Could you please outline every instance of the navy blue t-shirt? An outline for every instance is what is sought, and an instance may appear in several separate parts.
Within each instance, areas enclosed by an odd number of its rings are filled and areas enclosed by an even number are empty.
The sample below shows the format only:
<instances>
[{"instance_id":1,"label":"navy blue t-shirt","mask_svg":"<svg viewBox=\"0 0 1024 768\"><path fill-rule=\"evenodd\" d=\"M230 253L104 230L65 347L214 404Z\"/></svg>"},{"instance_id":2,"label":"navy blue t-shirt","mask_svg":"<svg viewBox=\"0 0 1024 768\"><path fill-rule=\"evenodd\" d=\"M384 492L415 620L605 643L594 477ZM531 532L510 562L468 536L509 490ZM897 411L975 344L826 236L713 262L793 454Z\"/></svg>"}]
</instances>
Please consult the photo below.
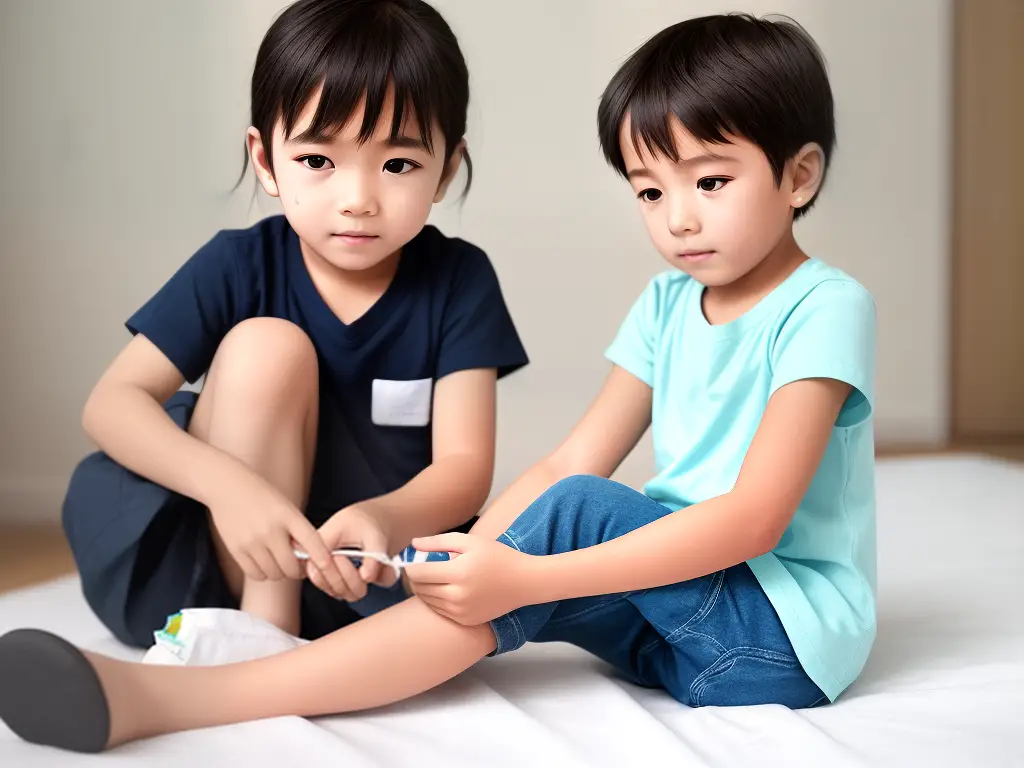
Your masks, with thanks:
<instances>
[{"instance_id":1,"label":"navy blue t-shirt","mask_svg":"<svg viewBox=\"0 0 1024 768\"><path fill-rule=\"evenodd\" d=\"M378 301L362 316L350 324L343 323L321 298L302 259L298 237L284 216L272 216L247 229L222 231L205 244L126 324L131 333L141 333L154 343L191 383L206 373L223 338L237 324L252 317L277 317L294 323L308 335L317 351L320 369L320 416L317 452L306 513L317 526L343 506L399 489L432 461L430 409L434 381L459 370L494 367L501 378L529 362L505 303L495 271L484 251L462 240L448 237L429 225L404 247L394 279Z\"/></svg>"}]
</instances>

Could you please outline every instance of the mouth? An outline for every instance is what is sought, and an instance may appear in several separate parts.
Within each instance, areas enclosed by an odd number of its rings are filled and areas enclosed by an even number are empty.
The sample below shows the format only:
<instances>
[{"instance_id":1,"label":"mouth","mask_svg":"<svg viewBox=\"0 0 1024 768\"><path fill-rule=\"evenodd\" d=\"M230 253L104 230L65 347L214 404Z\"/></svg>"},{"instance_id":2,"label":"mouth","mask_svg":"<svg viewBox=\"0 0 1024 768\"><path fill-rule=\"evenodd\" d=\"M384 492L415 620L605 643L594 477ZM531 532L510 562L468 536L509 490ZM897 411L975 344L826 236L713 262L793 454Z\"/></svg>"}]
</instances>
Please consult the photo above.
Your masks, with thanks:
<instances>
[{"instance_id":1,"label":"mouth","mask_svg":"<svg viewBox=\"0 0 1024 768\"><path fill-rule=\"evenodd\" d=\"M712 250L706 250L690 249L681 252L678 254L679 258L689 263L699 262L710 258L715 252Z\"/></svg>"},{"instance_id":2,"label":"mouth","mask_svg":"<svg viewBox=\"0 0 1024 768\"><path fill-rule=\"evenodd\" d=\"M365 244L376 240L379 236L368 233L359 231L345 231L347 232L335 233L331 237L338 239L344 243L351 245Z\"/></svg>"}]
</instances>

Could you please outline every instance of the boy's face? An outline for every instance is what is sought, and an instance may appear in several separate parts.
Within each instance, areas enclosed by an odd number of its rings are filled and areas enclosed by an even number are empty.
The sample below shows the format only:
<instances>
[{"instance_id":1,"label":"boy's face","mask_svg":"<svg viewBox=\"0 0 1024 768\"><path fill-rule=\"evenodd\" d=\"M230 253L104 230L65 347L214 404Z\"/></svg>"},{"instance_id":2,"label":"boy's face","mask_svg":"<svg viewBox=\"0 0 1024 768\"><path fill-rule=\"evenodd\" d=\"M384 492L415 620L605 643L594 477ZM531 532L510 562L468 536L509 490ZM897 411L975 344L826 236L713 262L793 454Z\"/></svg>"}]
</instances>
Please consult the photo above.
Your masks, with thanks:
<instances>
[{"instance_id":1,"label":"boy's face","mask_svg":"<svg viewBox=\"0 0 1024 768\"><path fill-rule=\"evenodd\" d=\"M444 139L436 128L432 145L435 153L428 152L414 120L407 120L398 142L389 139L393 102L389 92L373 135L363 145L357 140L363 116L363 105L358 106L346 124L333 136L299 141L313 119L320 94L316 94L304 108L289 138L285 137L280 121L272 137L273 169L268 163L255 128L249 128L249 150L261 184L269 195L280 197L286 217L305 246L339 269L354 271L369 270L397 252L423 229L433 204L441 201L461 158L461 147L445 168L443 153Z\"/></svg>"},{"instance_id":2,"label":"boy's face","mask_svg":"<svg viewBox=\"0 0 1024 768\"><path fill-rule=\"evenodd\" d=\"M633 148L628 117L620 132L620 143L629 180L638 199L642 217L654 245L668 262L708 287L720 287L735 282L761 263L791 231L794 186L788 166L782 185L776 185L768 160L758 146L739 138L730 137L731 144L703 144L690 135L674 117L672 131L680 162L649 153L641 140L641 154Z\"/></svg>"}]
</instances>

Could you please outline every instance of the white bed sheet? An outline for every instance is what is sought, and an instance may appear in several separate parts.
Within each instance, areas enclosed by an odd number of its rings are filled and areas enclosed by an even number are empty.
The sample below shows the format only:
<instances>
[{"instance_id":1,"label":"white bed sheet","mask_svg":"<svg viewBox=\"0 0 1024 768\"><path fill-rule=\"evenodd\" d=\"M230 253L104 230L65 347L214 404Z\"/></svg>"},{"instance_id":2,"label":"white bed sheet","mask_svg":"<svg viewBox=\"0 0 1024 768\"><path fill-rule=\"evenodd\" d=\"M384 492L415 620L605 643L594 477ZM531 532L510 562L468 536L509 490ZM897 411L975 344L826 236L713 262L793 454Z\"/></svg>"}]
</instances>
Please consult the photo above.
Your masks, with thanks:
<instances>
[{"instance_id":1,"label":"white bed sheet","mask_svg":"<svg viewBox=\"0 0 1024 768\"><path fill-rule=\"evenodd\" d=\"M180 767L183 760L202 766L424 766L685 766L1024 766L1024 612L1018 595L1024 581L1024 467L980 457L958 456L881 461L879 467L879 638L864 674L836 705L816 710L792 712L778 707L691 710L660 694L617 681L600 663L576 649L560 645L530 646L515 654L492 659L440 689L382 711L311 721L285 718L174 735L129 745L100 756L80 756L22 744L0 723L0 766L23 768L134 765ZM89 612L73 578L0 597L0 632L27 625L50 629L90 648L128 658L139 655L116 644Z\"/></svg>"}]
</instances>

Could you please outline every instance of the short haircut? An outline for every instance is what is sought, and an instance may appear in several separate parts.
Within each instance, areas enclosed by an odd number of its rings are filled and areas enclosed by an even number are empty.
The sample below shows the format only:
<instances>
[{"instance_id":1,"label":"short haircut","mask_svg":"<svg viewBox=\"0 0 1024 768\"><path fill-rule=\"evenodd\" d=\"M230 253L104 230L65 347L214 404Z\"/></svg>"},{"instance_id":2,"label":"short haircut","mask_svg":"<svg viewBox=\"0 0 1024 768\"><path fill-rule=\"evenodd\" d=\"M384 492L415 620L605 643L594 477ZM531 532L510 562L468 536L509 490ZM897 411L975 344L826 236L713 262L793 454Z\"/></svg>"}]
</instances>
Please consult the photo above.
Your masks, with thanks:
<instances>
[{"instance_id":1,"label":"short haircut","mask_svg":"<svg viewBox=\"0 0 1024 768\"><path fill-rule=\"evenodd\" d=\"M390 138L399 137L404 120L414 117L428 151L434 151L430 137L435 121L445 138L444 161L448 162L465 133L469 98L469 73L456 37L442 16L423 0L299 0L286 8L269 28L258 51L251 82L251 124L259 130L265 153L272 168L271 141L274 127L279 119L289 139L299 116L318 88L322 90L316 113L303 138L318 139L332 135L348 121L365 96L365 108L358 140L368 141L379 122L389 88L393 89L395 107L390 117ZM467 153L464 158L468 171L467 192L472 179L472 166Z\"/></svg>"},{"instance_id":2,"label":"short haircut","mask_svg":"<svg viewBox=\"0 0 1024 768\"><path fill-rule=\"evenodd\" d=\"M786 162L810 141L821 145L826 171L836 143L833 98L823 55L811 37L795 22L784 17L772 21L743 14L705 16L681 22L659 32L629 57L605 88L598 111L598 131L603 155L619 174L626 174L620 143L620 128L629 117L633 145L639 154L642 141L648 152L680 160L672 138L671 117L675 116L690 134L705 143L725 143L727 134L744 138L762 149L779 185ZM806 213L814 200L795 211L794 219Z\"/></svg>"}]
</instances>

